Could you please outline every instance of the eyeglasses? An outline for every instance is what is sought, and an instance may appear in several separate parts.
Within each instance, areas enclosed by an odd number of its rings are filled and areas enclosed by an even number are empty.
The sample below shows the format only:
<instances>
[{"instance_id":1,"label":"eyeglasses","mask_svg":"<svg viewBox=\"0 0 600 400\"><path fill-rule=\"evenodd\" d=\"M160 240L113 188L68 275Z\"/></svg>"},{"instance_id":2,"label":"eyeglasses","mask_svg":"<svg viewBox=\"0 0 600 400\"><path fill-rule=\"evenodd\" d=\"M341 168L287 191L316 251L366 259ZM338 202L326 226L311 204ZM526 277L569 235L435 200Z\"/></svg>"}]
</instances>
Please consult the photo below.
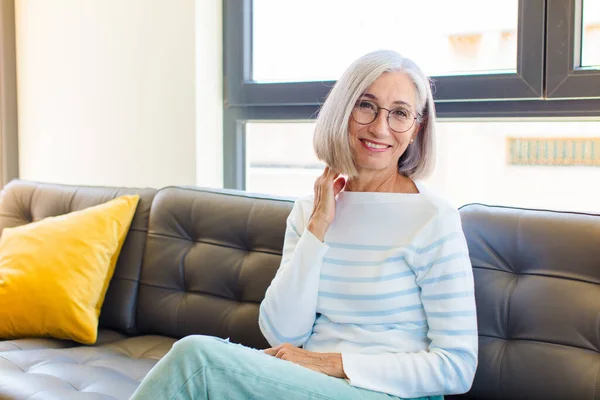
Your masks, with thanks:
<instances>
[{"instance_id":1,"label":"eyeglasses","mask_svg":"<svg viewBox=\"0 0 600 400\"><path fill-rule=\"evenodd\" d=\"M411 111L401 107L392 109L391 110L378 106L372 102L364 100L359 100L354 107L351 116L358 124L364 125L368 125L375 121L379 114L380 110L384 110L388 112L387 121L391 130L397 133L402 133L411 129L417 119L418 119Z\"/></svg>"}]
</instances>

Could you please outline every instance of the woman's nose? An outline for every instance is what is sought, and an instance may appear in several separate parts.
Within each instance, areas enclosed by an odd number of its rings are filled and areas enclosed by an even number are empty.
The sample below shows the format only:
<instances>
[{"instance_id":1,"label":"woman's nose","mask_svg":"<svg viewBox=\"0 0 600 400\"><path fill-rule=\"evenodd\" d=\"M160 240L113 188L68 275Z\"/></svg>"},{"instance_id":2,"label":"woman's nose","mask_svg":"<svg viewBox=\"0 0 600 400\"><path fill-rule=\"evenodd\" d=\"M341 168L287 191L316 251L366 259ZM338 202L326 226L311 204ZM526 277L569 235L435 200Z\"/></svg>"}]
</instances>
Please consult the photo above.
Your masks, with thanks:
<instances>
[{"instance_id":1,"label":"woman's nose","mask_svg":"<svg viewBox=\"0 0 600 400\"><path fill-rule=\"evenodd\" d=\"M381 110L378 114L376 118L369 127L372 134L379 136L386 136L390 134L389 126L388 121L388 114L386 110Z\"/></svg>"}]
</instances>

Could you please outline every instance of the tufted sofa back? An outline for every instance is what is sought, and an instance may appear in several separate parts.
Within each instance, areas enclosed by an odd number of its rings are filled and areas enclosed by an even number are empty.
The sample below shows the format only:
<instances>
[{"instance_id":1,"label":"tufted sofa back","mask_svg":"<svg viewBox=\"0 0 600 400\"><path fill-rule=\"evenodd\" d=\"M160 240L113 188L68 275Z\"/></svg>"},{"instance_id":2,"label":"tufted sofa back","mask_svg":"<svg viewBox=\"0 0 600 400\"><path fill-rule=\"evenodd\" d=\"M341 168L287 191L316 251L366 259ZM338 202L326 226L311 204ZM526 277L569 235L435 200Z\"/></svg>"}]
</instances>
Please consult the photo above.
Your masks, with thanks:
<instances>
[{"instance_id":1,"label":"tufted sofa back","mask_svg":"<svg viewBox=\"0 0 600 400\"><path fill-rule=\"evenodd\" d=\"M472 205L460 209L474 272L480 341L479 364L472 390L464 397L478 399L600 399L600 240L600 216Z\"/></svg>"},{"instance_id":2,"label":"tufted sofa back","mask_svg":"<svg viewBox=\"0 0 600 400\"><path fill-rule=\"evenodd\" d=\"M138 301L137 323L143 333L164 335L177 338L192 334L202 334L222 337L254 348L263 348L268 345L258 327L258 307L279 266L287 218L293 205L290 201L259 197L224 191L213 191L187 188L164 188L157 193L151 212Z\"/></svg>"}]
</instances>

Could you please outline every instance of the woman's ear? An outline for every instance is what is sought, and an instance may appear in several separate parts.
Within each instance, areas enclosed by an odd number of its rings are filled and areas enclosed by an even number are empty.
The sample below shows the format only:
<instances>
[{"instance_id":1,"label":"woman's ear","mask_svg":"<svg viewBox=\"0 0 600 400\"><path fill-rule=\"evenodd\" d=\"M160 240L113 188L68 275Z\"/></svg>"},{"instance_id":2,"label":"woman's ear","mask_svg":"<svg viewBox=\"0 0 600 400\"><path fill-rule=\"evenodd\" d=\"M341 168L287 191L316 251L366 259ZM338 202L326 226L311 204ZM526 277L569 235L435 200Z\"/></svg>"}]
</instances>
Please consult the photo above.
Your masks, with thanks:
<instances>
[{"instance_id":1,"label":"woman's ear","mask_svg":"<svg viewBox=\"0 0 600 400\"><path fill-rule=\"evenodd\" d=\"M342 176L339 176L334 182L334 196L335 196L340 193L340 192L345 186L346 182L346 178Z\"/></svg>"},{"instance_id":2,"label":"woman's ear","mask_svg":"<svg viewBox=\"0 0 600 400\"><path fill-rule=\"evenodd\" d=\"M411 142L409 143L414 143L421 132L422 131L423 123L417 121L416 125L415 130L411 137Z\"/></svg>"}]
</instances>

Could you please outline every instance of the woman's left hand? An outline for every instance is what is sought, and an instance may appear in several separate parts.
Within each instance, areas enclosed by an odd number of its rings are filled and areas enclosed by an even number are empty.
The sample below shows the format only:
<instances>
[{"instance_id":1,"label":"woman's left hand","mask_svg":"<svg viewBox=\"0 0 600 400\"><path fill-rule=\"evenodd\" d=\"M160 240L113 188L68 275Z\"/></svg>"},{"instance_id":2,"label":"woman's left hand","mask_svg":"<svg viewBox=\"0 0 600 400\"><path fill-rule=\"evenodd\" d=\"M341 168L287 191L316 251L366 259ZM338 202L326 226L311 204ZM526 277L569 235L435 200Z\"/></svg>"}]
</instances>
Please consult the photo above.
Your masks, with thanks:
<instances>
[{"instance_id":1,"label":"woman's left hand","mask_svg":"<svg viewBox=\"0 0 600 400\"><path fill-rule=\"evenodd\" d=\"M265 353L280 359L292 362L315 371L323 373L333 377L342 378L347 378L342 366L342 358L340 353L320 353L308 351L294 346L288 343L285 343L276 347L264 350Z\"/></svg>"}]
</instances>

